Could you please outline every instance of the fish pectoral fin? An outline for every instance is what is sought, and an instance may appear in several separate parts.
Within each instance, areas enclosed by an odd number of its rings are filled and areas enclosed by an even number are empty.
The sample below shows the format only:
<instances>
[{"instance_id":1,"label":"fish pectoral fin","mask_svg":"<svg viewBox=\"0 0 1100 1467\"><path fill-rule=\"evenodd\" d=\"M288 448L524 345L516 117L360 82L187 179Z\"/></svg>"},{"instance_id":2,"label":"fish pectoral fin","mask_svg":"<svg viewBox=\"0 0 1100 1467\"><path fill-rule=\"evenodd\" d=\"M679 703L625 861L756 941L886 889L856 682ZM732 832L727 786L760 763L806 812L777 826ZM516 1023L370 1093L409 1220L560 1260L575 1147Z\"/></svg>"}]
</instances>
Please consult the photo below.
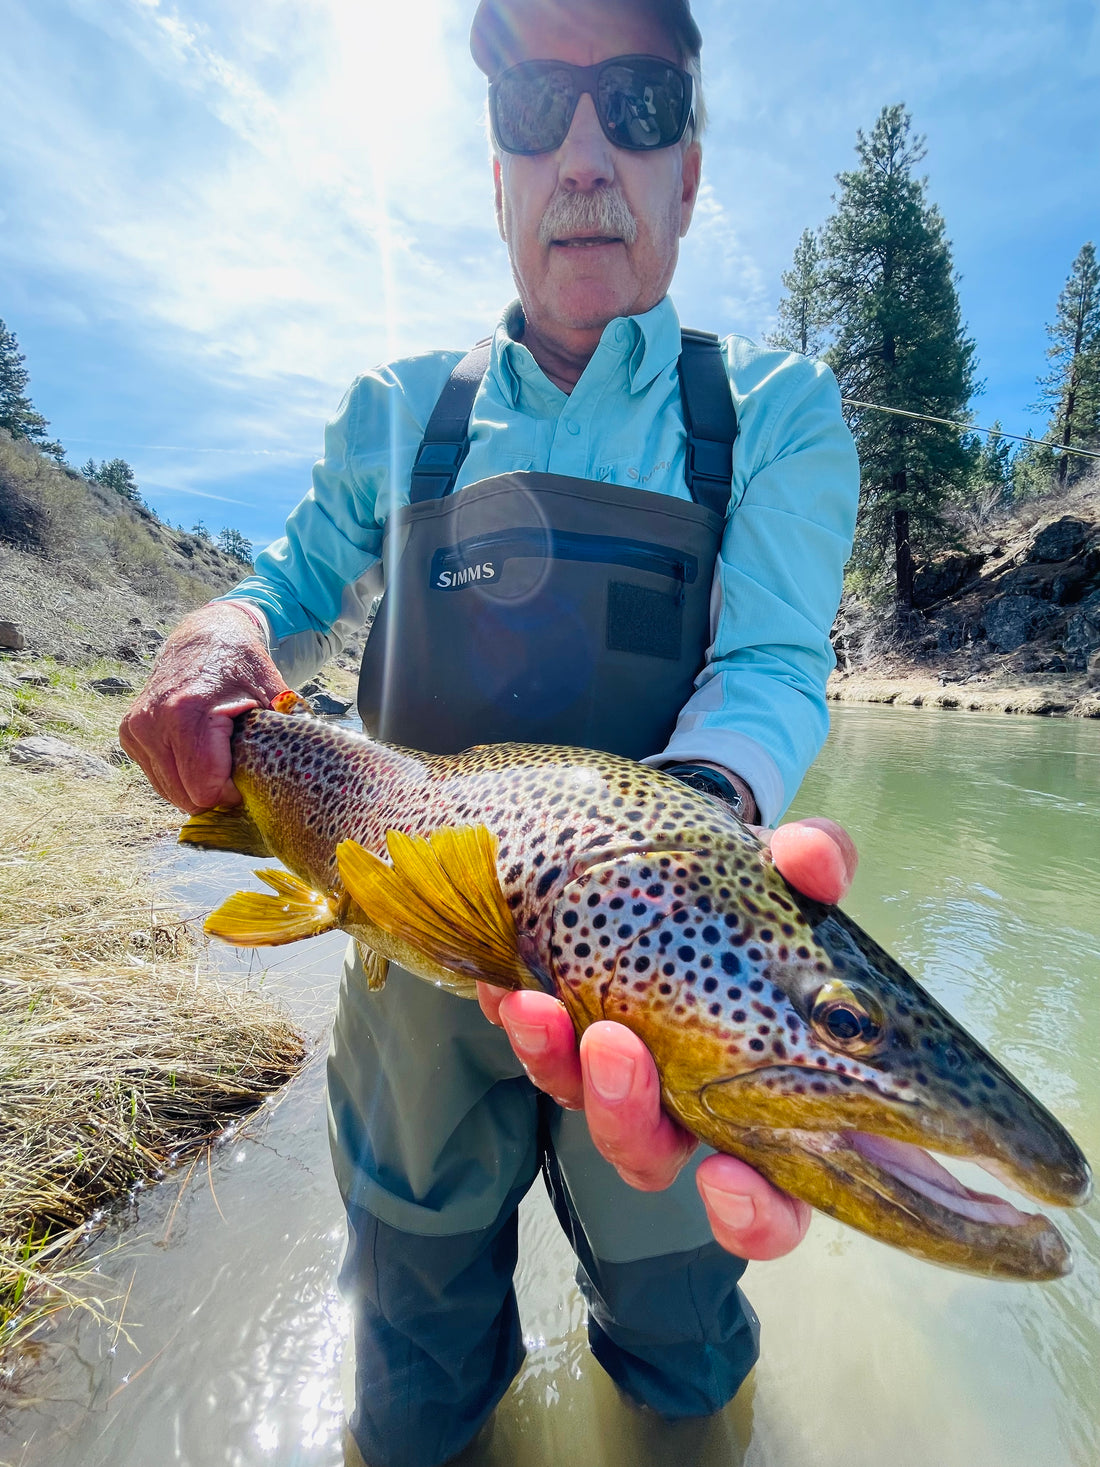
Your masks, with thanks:
<instances>
[{"instance_id":1,"label":"fish pectoral fin","mask_svg":"<svg viewBox=\"0 0 1100 1467\"><path fill-rule=\"evenodd\" d=\"M275 895L246 891L237 892L220 905L204 922L204 932L237 947L276 946L314 936L339 926L342 914L339 900L311 888L304 882L289 873L273 869L266 869L255 874L274 890Z\"/></svg>"},{"instance_id":2,"label":"fish pectoral fin","mask_svg":"<svg viewBox=\"0 0 1100 1467\"><path fill-rule=\"evenodd\" d=\"M384 987L388 973L389 960L373 950L364 942L357 940L356 945L364 973L368 990L377 991Z\"/></svg>"},{"instance_id":3,"label":"fish pectoral fin","mask_svg":"<svg viewBox=\"0 0 1100 1467\"><path fill-rule=\"evenodd\" d=\"M262 834L243 805L229 807L216 807L190 817L180 831L179 842L209 849L224 850L260 858L268 858L273 855Z\"/></svg>"},{"instance_id":4,"label":"fish pectoral fin","mask_svg":"<svg viewBox=\"0 0 1100 1467\"><path fill-rule=\"evenodd\" d=\"M402 946L424 955L436 967L453 976L455 988L479 979L511 989L530 985L531 973L519 956L514 921L503 894L496 868L496 840L486 826L439 829L424 839L392 831L386 833L391 866L353 841L345 840L336 848L340 874L348 894L375 927Z\"/></svg>"}]
</instances>

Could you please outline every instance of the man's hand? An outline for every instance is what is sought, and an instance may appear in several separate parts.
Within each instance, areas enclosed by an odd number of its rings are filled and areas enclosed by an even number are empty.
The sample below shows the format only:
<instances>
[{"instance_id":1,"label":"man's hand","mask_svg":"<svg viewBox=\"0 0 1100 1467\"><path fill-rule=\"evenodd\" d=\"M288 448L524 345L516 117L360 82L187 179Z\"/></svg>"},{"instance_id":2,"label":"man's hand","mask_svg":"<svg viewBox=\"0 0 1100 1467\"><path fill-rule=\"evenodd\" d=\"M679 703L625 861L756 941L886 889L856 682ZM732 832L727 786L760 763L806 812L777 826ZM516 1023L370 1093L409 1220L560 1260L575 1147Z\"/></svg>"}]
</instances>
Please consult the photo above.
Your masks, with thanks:
<instances>
[{"instance_id":1,"label":"man's hand","mask_svg":"<svg viewBox=\"0 0 1100 1467\"><path fill-rule=\"evenodd\" d=\"M181 809L192 814L212 807L240 803L240 794L230 779L232 719L251 707L268 707L274 697L288 687L271 660L257 626L246 612L227 603L213 603L186 617L163 645L148 683L123 720L119 734L122 748L142 767L156 791Z\"/></svg>"},{"instance_id":2,"label":"man's hand","mask_svg":"<svg viewBox=\"0 0 1100 1467\"><path fill-rule=\"evenodd\" d=\"M572 1023L562 1005L549 995L532 991L510 992L479 983L479 1002L490 1021L503 1026L533 1082L569 1109L584 1109L594 1143L628 1183L645 1191L668 1187L695 1149L698 1141L662 1111L656 1067L642 1040L621 1025L606 1021L590 1025L577 1045ZM717 1242L739 1256L759 1260L780 1257L798 1245L809 1224L810 1207L780 1191L741 1160L717 1154L701 1163L696 1178ZM854 875L858 856L849 835L831 820L810 819L758 834L769 840L776 866L793 887L818 900L834 904L844 895Z\"/></svg>"}]
</instances>

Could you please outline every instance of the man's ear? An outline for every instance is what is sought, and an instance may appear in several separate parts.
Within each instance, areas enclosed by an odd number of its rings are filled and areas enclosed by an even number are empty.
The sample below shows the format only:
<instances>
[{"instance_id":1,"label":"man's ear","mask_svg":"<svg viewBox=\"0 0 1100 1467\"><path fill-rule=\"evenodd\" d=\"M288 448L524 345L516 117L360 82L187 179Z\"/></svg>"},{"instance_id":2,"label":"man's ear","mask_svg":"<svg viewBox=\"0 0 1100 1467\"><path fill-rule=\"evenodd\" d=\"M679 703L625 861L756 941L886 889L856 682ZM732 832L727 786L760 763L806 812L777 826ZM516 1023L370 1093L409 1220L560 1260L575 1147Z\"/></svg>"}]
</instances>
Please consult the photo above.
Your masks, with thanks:
<instances>
[{"instance_id":1,"label":"man's ear","mask_svg":"<svg viewBox=\"0 0 1100 1467\"><path fill-rule=\"evenodd\" d=\"M494 196L496 220L499 234L502 240L506 240L504 217L502 171L500 158L495 156L493 160Z\"/></svg>"},{"instance_id":2,"label":"man's ear","mask_svg":"<svg viewBox=\"0 0 1100 1467\"><path fill-rule=\"evenodd\" d=\"M684 237L689 229L700 189L702 149L699 141L693 141L683 150L681 215L680 238Z\"/></svg>"}]
</instances>

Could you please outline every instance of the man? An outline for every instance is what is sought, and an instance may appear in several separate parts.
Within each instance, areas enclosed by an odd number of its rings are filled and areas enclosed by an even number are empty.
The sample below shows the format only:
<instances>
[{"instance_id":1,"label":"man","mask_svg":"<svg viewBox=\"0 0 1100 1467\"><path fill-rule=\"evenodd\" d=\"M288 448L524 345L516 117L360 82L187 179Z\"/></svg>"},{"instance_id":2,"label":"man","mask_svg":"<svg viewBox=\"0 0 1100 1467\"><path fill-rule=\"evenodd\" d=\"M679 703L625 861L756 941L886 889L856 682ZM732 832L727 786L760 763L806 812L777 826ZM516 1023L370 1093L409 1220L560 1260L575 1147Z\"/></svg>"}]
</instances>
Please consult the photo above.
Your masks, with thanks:
<instances>
[{"instance_id":1,"label":"man","mask_svg":"<svg viewBox=\"0 0 1100 1467\"><path fill-rule=\"evenodd\" d=\"M489 77L497 210L519 295L481 355L441 352L388 365L357 380L329 432L312 490L245 583L180 625L122 731L123 742L167 797L187 811L239 799L229 777L231 718L306 677L363 618L384 566L386 592L364 661L360 706L383 736L440 750L509 737L592 744L648 757L768 825L783 811L824 736L828 640L854 520L859 475L833 380L824 368L732 338L722 349L684 339L666 293L700 187L699 33L683 0L482 0L473 24L472 54ZM548 994L481 992L484 1014L398 971L371 994L352 953L341 990L329 1071L332 1150L350 1227L343 1279L353 1307L357 1368L354 1439L374 1467L434 1467L459 1452L491 1412L523 1358L513 1291L517 1206L540 1166L579 1261L593 1351L627 1396L672 1418L716 1411L733 1395L756 1358L756 1318L736 1287L746 1258L778 1257L802 1237L809 1212L731 1157L692 1158L694 1144L660 1109L656 1069L641 1043L616 1024L593 1025L578 1050L566 1012ZM822 900L838 900L855 864L844 833L822 820L778 830L772 852L788 879Z\"/></svg>"}]
</instances>

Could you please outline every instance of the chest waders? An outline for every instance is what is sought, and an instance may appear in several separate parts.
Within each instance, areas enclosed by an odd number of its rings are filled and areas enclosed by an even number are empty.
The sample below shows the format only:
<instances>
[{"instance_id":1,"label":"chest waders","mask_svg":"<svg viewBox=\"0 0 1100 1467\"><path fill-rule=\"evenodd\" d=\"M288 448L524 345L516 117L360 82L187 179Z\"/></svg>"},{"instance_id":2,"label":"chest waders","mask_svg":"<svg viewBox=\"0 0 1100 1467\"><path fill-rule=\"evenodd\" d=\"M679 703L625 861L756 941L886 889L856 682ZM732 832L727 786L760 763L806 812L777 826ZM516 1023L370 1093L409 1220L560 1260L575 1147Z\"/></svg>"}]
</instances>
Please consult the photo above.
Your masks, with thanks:
<instances>
[{"instance_id":1,"label":"chest waders","mask_svg":"<svg viewBox=\"0 0 1100 1467\"><path fill-rule=\"evenodd\" d=\"M468 419L491 353L484 342L457 364L434 409L414 464L409 505L398 510L387 525L387 587L368 640L359 682L358 707L367 730L381 739L436 753L453 753L477 743L517 741L580 745L638 758L662 750L704 664L710 638L711 583L730 498L736 419L726 368L716 336L684 330L678 367L687 439L685 473L690 502L652 491L550 473L524 471L499 474L452 492L468 447Z\"/></svg>"},{"instance_id":2,"label":"chest waders","mask_svg":"<svg viewBox=\"0 0 1100 1467\"><path fill-rule=\"evenodd\" d=\"M517 1206L542 1168L555 1210L576 1255L592 1353L622 1392L671 1420L713 1413L731 1399L757 1358L758 1321L737 1285L746 1265L714 1242L689 1164L666 1191L646 1195L628 1186L593 1147L583 1113L562 1111L528 1082L504 1035L477 1010L394 968L381 991L369 992L352 948L343 982L329 1063L330 1135L350 1229L342 1275L355 1337L356 1405L349 1426L365 1461L384 1467L434 1467L462 1449L495 1407L523 1361L524 1347L512 1279L518 1247ZM438 753L510 739L580 744L638 757L663 748L707 655L713 570L729 504L736 417L717 338L684 332L679 366L687 440L685 477L692 499L546 473L504 473L452 492L467 450L469 414L489 360L488 344L474 350L455 369L430 419L413 471L410 505L390 518L387 587L364 654L358 703L367 728L382 738Z\"/></svg>"}]
</instances>

